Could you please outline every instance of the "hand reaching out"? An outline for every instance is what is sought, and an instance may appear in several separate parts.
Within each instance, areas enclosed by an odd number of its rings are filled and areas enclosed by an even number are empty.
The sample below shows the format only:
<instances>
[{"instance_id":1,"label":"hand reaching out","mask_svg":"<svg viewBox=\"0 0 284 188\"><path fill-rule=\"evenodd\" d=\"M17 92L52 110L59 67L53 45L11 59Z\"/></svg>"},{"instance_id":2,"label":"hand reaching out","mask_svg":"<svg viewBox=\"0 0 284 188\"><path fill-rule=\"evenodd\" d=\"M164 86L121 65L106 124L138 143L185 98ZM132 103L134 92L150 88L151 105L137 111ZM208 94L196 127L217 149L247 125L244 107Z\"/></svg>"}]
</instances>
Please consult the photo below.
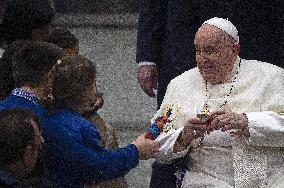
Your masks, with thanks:
<instances>
[{"instance_id":1,"label":"hand reaching out","mask_svg":"<svg viewBox=\"0 0 284 188\"><path fill-rule=\"evenodd\" d=\"M146 139L146 133L143 133L136 139L132 142L138 149L139 153L139 159L144 160L146 160L152 158L156 152L157 153L159 150L159 141L152 140L148 139Z\"/></svg>"}]
</instances>

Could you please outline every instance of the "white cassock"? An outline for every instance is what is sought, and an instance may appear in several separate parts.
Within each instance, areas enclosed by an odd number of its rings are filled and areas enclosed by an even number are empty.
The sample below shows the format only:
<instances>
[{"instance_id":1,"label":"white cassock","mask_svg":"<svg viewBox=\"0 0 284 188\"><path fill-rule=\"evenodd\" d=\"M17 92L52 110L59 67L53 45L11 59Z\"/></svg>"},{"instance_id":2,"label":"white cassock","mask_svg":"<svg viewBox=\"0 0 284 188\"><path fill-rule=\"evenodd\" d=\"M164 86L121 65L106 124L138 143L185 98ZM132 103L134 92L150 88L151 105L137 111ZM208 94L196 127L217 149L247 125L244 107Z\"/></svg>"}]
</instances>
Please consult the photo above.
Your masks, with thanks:
<instances>
[{"instance_id":1,"label":"white cassock","mask_svg":"<svg viewBox=\"0 0 284 188\"><path fill-rule=\"evenodd\" d=\"M196 144L192 144L189 149L178 153L173 153L173 146L186 121L190 118L197 116L197 110L202 109L206 99L206 88L205 83L197 68L192 69L173 79L168 86L166 94L164 98L162 106L173 103L181 106L181 116L173 122L174 126L177 130L173 130L166 133L163 132L157 139L162 141L162 145L159 152L156 157L156 160L163 163L167 163L172 159L181 157L188 154L191 160L189 170L185 176L182 187L191 188L204 187L211 188L262 188L274 182L277 177L283 176L284 162L284 69L278 67L267 63L242 59L240 68L236 80L234 89L228 99L228 103L221 109L229 109L234 112L241 113L246 113L249 123L249 127L250 137L232 137L229 132L213 131L210 135L206 135L200 146ZM215 85L208 84L208 92L210 96L208 101L208 105L210 112L217 111L226 99L225 97L229 92L238 68L239 57L238 56L233 70L224 83ZM161 114L161 108L154 117L152 121ZM280 185L284 188L284 184Z\"/></svg>"}]
</instances>

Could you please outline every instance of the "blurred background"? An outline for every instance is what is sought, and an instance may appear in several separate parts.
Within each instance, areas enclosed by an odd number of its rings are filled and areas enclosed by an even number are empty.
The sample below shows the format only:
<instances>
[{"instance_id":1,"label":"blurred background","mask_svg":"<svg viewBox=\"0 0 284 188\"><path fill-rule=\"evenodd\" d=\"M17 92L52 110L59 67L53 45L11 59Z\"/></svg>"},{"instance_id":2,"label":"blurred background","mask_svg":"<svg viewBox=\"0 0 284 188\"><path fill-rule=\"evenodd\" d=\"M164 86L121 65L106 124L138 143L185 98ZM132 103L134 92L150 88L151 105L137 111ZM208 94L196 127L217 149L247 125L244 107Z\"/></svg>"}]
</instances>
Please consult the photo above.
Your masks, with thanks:
<instances>
[{"instance_id":1,"label":"blurred background","mask_svg":"<svg viewBox=\"0 0 284 188\"><path fill-rule=\"evenodd\" d=\"M60 13L80 13L97 14L106 13L110 14L119 13L137 13L138 11L139 5L139 1L137 0L85 0L53 0L53 4L56 10Z\"/></svg>"}]
</instances>

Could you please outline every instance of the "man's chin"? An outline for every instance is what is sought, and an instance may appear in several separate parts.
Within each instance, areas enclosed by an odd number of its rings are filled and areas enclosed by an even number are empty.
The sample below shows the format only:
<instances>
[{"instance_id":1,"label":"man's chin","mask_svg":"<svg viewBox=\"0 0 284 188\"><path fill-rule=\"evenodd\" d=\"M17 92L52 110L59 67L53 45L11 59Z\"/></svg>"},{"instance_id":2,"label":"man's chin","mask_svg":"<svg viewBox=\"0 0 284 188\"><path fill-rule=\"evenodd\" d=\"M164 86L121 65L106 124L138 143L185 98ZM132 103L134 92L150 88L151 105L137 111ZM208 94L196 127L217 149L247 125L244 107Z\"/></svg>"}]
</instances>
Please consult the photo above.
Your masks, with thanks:
<instances>
[{"instance_id":1,"label":"man's chin","mask_svg":"<svg viewBox=\"0 0 284 188\"><path fill-rule=\"evenodd\" d=\"M217 76L211 75L202 75L203 79L208 82L212 84L217 84L221 82L221 80L217 78L215 77Z\"/></svg>"}]
</instances>

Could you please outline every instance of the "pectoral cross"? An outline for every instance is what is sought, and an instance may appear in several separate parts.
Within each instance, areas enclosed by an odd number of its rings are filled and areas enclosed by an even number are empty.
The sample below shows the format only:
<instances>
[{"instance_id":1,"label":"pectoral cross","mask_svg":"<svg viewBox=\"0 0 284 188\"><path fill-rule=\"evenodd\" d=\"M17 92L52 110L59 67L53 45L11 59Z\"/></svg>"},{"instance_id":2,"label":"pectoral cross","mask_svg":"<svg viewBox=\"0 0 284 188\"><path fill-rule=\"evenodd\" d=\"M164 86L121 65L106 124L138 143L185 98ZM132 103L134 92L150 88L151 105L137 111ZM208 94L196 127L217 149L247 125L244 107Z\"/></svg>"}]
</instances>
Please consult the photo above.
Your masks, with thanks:
<instances>
[{"instance_id":1,"label":"pectoral cross","mask_svg":"<svg viewBox=\"0 0 284 188\"><path fill-rule=\"evenodd\" d=\"M197 117L202 119L203 124L204 123L207 123L208 121L209 116L210 112L207 106L205 105L204 104L203 110L199 110L197 113Z\"/></svg>"}]
</instances>

